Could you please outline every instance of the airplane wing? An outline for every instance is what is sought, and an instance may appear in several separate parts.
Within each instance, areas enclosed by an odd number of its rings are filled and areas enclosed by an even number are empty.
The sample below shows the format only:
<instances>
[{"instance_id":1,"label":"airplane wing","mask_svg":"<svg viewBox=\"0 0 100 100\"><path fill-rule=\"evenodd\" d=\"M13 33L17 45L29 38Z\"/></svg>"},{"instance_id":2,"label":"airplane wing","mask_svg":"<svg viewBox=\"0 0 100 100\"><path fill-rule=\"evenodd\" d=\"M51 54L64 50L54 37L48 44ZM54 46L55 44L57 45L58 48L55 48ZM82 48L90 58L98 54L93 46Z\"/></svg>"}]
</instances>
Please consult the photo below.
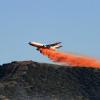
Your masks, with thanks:
<instances>
[{"instance_id":1,"label":"airplane wing","mask_svg":"<svg viewBox=\"0 0 100 100\"><path fill-rule=\"evenodd\" d=\"M48 47L49 46L54 46L60 44L62 42L57 42L55 43L46 45L44 45Z\"/></svg>"}]
</instances>

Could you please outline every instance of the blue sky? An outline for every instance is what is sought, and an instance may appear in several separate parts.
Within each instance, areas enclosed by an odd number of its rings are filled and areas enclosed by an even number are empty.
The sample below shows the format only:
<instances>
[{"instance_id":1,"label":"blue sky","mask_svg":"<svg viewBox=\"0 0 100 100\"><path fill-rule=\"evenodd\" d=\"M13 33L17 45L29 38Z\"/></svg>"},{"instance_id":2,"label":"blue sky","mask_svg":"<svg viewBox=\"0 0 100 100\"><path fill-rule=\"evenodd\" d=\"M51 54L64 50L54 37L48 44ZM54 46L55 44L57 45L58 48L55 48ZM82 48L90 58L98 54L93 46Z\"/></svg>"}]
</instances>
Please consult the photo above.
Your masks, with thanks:
<instances>
[{"instance_id":1,"label":"blue sky","mask_svg":"<svg viewBox=\"0 0 100 100\"><path fill-rule=\"evenodd\" d=\"M0 64L5 63L6 63L17 60L32 60L42 62L50 62L47 57L45 57L40 54L33 48L28 45L29 40L30 41L35 41L47 44L47 43L51 43L57 41L61 41L63 46L64 47L59 50L65 52L70 52L78 54L83 54L95 57L99 59L100 59L100 0L1 0L0 3Z\"/></svg>"}]
</instances>

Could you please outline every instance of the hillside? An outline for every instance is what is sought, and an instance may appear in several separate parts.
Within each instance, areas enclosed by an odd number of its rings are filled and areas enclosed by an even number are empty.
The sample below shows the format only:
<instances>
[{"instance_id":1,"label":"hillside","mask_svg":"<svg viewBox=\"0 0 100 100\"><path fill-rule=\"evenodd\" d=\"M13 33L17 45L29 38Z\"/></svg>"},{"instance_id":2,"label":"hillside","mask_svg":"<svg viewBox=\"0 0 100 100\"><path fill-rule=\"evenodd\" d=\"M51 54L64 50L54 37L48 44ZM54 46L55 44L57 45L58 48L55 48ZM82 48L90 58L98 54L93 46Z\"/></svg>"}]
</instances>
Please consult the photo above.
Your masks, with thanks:
<instances>
[{"instance_id":1,"label":"hillside","mask_svg":"<svg viewBox=\"0 0 100 100\"><path fill-rule=\"evenodd\" d=\"M81 67L83 68L76 68L78 67L73 68L69 66L57 65L53 64L41 63L30 61L17 61L10 63L1 65L0 68L0 100L100 100L100 69L87 68Z\"/></svg>"}]
</instances>

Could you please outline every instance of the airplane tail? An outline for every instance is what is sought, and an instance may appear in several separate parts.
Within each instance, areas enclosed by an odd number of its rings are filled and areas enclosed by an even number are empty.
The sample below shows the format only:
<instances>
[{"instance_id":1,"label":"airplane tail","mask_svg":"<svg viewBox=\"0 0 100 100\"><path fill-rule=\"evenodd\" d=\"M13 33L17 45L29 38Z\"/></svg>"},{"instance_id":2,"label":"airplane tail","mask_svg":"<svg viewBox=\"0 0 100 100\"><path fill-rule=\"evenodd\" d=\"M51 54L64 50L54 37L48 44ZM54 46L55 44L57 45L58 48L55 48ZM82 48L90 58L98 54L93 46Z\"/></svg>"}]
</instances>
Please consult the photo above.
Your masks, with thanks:
<instances>
[{"instance_id":1,"label":"airplane tail","mask_svg":"<svg viewBox=\"0 0 100 100\"><path fill-rule=\"evenodd\" d=\"M55 50L58 49L62 47L62 45L55 45L57 46L53 46L51 47Z\"/></svg>"},{"instance_id":2,"label":"airplane tail","mask_svg":"<svg viewBox=\"0 0 100 100\"><path fill-rule=\"evenodd\" d=\"M59 46L55 48L57 48L57 49L62 47L63 46Z\"/></svg>"}]
</instances>

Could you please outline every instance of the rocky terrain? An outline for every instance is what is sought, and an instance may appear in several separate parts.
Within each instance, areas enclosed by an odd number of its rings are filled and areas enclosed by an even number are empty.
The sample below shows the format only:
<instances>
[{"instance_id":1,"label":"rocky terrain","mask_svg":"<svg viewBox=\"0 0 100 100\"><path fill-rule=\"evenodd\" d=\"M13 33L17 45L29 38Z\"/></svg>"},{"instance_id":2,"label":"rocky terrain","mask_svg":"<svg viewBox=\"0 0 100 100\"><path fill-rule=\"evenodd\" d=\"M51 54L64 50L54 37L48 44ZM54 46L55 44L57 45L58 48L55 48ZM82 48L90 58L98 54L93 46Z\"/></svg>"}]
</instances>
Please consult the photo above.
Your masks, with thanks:
<instances>
[{"instance_id":1,"label":"rocky terrain","mask_svg":"<svg viewBox=\"0 0 100 100\"><path fill-rule=\"evenodd\" d=\"M75 67L73 68L70 66L57 65L53 64L41 63L30 61L17 61L10 63L1 65L0 68L0 100L100 100L100 69L86 68L84 68L84 66L81 68Z\"/></svg>"}]
</instances>

